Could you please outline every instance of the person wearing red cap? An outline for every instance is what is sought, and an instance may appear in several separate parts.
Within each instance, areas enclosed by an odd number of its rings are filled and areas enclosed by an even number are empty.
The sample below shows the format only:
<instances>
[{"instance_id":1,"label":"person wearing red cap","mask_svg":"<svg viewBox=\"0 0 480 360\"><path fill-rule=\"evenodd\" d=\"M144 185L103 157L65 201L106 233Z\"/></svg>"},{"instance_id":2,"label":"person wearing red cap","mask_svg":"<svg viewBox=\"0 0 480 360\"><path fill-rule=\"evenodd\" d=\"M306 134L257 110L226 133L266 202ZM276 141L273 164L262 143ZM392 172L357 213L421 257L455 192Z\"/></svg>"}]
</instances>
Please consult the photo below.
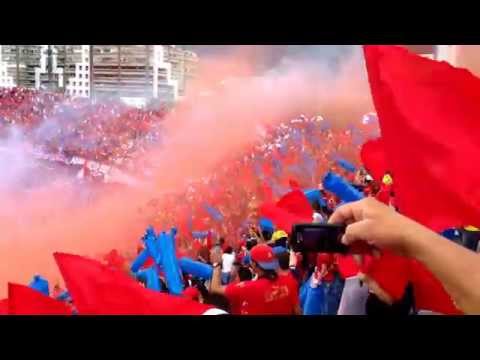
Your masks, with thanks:
<instances>
[{"instance_id":1,"label":"person wearing red cap","mask_svg":"<svg viewBox=\"0 0 480 360\"><path fill-rule=\"evenodd\" d=\"M300 314L298 295L298 289L283 277L278 276L279 263L271 247L265 244L259 244L252 248L250 255L251 257L252 269L256 276L256 279L226 286L222 286L221 281L221 258L214 259L213 263L214 269L212 278L210 291L214 293L223 294L227 297L230 302L232 313L238 315L285 315Z\"/></svg>"}]
</instances>

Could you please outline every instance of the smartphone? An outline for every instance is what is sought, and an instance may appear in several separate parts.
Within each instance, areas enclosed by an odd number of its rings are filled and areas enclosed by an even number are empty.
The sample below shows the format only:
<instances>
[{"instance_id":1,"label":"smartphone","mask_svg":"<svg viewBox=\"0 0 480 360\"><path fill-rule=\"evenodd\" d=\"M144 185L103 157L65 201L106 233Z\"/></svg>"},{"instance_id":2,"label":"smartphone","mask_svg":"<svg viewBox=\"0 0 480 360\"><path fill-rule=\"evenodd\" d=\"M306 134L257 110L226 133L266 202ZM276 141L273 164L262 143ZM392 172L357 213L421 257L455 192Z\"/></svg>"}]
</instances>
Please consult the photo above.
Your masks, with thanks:
<instances>
[{"instance_id":1,"label":"smartphone","mask_svg":"<svg viewBox=\"0 0 480 360\"><path fill-rule=\"evenodd\" d=\"M292 230L292 235L290 239L290 245L293 251L298 252L337 253L346 254L348 251L348 247L340 242L345 230L345 225L325 224L295 224Z\"/></svg>"}]
</instances>

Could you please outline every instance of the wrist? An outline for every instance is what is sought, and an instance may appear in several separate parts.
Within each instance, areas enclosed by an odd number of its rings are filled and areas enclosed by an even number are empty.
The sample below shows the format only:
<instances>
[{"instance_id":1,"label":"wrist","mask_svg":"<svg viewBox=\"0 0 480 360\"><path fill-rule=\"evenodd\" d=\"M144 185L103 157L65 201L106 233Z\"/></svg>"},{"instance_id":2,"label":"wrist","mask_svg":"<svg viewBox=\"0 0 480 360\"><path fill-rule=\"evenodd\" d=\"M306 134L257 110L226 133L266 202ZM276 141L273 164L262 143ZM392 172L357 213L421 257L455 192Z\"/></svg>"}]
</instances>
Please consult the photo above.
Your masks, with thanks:
<instances>
[{"instance_id":1,"label":"wrist","mask_svg":"<svg viewBox=\"0 0 480 360\"><path fill-rule=\"evenodd\" d=\"M428 245L427 248L425 242L430 242L432 235L440 236L429 229L417 223L410 219L411 224L406 224L405 228L406 230L403 234L401 240L403 245L405 256L421 261L426 248L428 252Z\"/></svg>"}]
</instances>

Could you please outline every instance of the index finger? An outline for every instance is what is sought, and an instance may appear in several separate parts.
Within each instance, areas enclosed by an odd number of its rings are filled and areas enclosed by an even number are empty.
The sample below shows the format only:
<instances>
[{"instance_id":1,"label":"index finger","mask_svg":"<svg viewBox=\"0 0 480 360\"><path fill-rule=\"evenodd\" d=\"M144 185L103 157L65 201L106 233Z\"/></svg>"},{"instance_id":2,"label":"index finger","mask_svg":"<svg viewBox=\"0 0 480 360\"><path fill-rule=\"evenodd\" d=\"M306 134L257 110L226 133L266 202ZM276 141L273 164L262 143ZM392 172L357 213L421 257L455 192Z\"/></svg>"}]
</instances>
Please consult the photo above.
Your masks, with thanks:
<instances>
[{"instance_id":1,"label":"index finger","mask_svg":"<svg viewBox=\"0 0 480 360\"><path fill-rule=\"evenodd\" d=\"M333 214L331 216L328 221L329 224L345 224L353 222L355 219L354 212L354 208L352 204L344 204L337 208Z\"/></svg>"}]
</instances>

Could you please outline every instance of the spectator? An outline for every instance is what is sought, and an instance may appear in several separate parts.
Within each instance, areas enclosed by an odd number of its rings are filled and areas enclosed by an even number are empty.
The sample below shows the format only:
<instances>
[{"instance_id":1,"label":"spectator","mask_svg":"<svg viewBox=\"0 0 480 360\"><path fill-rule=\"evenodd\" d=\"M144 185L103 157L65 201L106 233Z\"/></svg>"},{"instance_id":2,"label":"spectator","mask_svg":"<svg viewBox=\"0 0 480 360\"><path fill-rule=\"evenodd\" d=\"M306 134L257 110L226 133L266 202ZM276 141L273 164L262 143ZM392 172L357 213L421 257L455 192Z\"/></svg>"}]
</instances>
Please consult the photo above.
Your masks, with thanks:
<instances>
[{"instance_id":1,"label":"spectator","mask_svg":"<svg viewBox=\"0 0 480 360\"><path fill-rule=\"evenodd\" d=\"M235 255L231 246L227 246L222 255L222 285L226 285L230 282L233 265L235 261Z\"/></svg>"},{"instance_id":2,"label":"spectator","mask_svg":"<svg viewBox=\"0 0 480 360\"><path fill-rule=\"evenodd\" d=\"M285 231L281 230L276 230L273 234L269 243L270 246L275 247L280 247L287 248L288 244L288 235Z\"/></svg>"},{"instance_id":3,"label":"spectator","mask_svg":"<svg viewBox=\"0 0 480 360\"><path fill-rule=\"evenodd\" d=\"M298 289L295 288L282 277L278 276L277 271L279 267L278 261L275 257L272 250L268 245L261 244L254 247L251 252L252 265L252 269L256 275L256 280L247 281L236 284L231 284L227 286L222 286L221 281L221 274L219 264L220 257L213 259L214 263L214 270L211 285L211 293L224 294L229 300L233 314L254 315L284 315L300 313L298 302Z\"/></svg>"}]
</instances>

